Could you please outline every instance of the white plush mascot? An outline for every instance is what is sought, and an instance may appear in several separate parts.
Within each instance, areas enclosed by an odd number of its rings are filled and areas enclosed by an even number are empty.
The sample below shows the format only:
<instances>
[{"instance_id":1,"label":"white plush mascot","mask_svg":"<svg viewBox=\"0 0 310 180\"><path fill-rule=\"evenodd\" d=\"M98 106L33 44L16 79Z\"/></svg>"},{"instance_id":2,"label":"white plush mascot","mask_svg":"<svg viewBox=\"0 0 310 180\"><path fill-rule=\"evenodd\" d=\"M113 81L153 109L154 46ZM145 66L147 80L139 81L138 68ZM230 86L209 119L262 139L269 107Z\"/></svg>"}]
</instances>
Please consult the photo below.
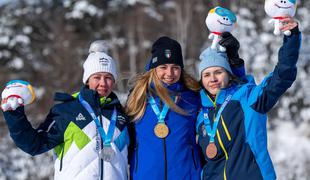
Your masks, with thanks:
<instances>
[{"instance_id":1,"label":"white plush mascot","mask_svg":"<svg viewBox=\"0 0 310 180\"><path fill-rule=\"evenodd\" d=\"M209 39L213 40L212 42L211 49L218 49L223 52L227 50L224 47L219 45L218 43L221 39L220 35L224 32L231 32L235 23L237 20L235 14L231 11L227 9L218 6L210 10L206 18L205 22L210 32Z\"/></svg>"},{"instance_id":2,"label":"white plush mascot","mask_svg":"<svg viewBox=\"0 0 310 180\"><path fill-rule=\"evenodd\" d=\"M35 100L35 94L33 88L28 82L20 80L12 80L6 84L6 86L2 93L1 97L3 98L1 99L7 101L3 103L2 103L1 107L3 110L4 111L11 110L15 110L20 106L22 106L30 104Z\"/></svg>"},{"instance_id":3,"label":"white plush mascot","mask_svg":"<svg viewBox=\"0 0 310 180\"><path fill-rule=\"evenodd\" d=\"M297 6L297 4L296 0L265 0L265 4L264 8L267 15L271 17L272 19L269 20L269 23L274 23L274 32L272 32L276 35L280 35L281 34L281 30L280 29L282 25L283 24L279 21L284 18L282 17L288 16L293 17L295 14ZM288 30L283 32L285 33L284 34L288 36L289 35L292 33Z\"/></svg>"}]
</instances>

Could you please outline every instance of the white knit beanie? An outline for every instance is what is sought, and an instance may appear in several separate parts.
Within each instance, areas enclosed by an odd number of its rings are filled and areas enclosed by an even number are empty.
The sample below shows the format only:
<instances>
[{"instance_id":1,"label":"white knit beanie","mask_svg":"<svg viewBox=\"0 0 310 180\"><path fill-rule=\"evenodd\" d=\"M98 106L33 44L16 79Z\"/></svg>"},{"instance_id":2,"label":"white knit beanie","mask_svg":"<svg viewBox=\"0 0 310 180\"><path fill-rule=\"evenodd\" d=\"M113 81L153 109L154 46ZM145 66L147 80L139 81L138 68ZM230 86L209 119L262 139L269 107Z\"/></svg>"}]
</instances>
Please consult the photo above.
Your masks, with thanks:
<instances>
[{"instance_id":1,"label":"white knit beanie","mask_svg":"<svg viewBox=\"0 0 310 180\"><path fill-rule=\"evenodd\" d=\"M117 70L115 61L113 58L106 54L107 47L105 42L101 40L97 40L99 41L94 41L91 45L89 50L89 54L86 60L83 65L84 72L83 77L83 82L85 85L87 81L92 74L99 72L107 72L113 75L113 76L116 82L117 80Z\"/></svg>"}]
</instances>

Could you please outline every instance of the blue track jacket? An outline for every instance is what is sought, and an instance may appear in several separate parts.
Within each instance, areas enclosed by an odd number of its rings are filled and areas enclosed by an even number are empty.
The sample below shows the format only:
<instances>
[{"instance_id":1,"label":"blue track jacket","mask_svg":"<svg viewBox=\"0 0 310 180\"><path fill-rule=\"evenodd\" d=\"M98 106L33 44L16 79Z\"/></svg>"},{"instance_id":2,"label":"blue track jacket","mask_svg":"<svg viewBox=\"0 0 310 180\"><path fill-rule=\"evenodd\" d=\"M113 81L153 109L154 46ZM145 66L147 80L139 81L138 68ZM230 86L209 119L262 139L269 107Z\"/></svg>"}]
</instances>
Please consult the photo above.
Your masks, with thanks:
<instances>
[{"instance_id":1,"label":"blue track jacket","mask_svg":"<svg viewBox=\"0 0 310 180\"><path fill-rule=\"evenodd\" d=\"M130 173L133 180L184 180L196 180L200 179L201 166L200 163L200 157L198 149L199 148L195 140L195 123L200 104L199 94L184 88L180 83L177 83L167 87L168 89L172 91L178 96L177 105L188 113L188 116L181 115L171 110L168 111L165 121L169 129L169 135L164 139L157 138L154 132L154 128L158 121L157 117L154 112L150 104L148 103L143 117L134 123L134 131L132 135L134 136L135 146L131 155L130 166ZM162 107L163 104L158 97L154 97L158 107Z\"/></svg>"},{"instance_id":2,"label":"blue track jacket","mask_svg":"<svg viewBox=\"0 0 310 180\"><path fill-rule=\"evenodd\" d=\"M199 136L199 144L205 156L206 163L203 169L202 176L204 180L273 180L277 178L274 170L273 165L267 150L267 132L266 127L267 117L266 113L274 106L280 97L292 84L296 78L297 70L296 65L298 57L301 40L301 36L297 27L292 32L292 36L285 36L283 44L279 51L278 55L279 59L274 71L270 74L258 85L255 84L253 77L247 76L244 83L233 85L220 91L217 95L214 101L208 96L204 89L201 92L202 108L208 109L208 115L211 120L211 128L213 124L212 118L217 112L225 100L228 94L235 90L231 99L223 111L219 122L215 138L215 142L218 152L215 158L209 159L206 155L206 148L209 142L209 137L206 132L203 120L203 112L201 110L197 119L196 129Z\"/></svg>"}]
</instances>

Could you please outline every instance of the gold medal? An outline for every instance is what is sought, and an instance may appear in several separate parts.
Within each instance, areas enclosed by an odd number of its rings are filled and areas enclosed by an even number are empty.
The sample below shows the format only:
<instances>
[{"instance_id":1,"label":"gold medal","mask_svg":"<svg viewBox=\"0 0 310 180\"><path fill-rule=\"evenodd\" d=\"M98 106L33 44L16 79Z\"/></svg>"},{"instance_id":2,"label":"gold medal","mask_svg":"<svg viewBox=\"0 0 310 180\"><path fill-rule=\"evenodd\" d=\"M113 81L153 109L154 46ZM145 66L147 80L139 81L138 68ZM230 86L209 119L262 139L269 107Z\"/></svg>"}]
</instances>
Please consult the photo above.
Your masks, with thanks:
<instances>
[{"instance_id":1,"label":"gold medal","mask_svg":"<svg viewBox=\"0 0 310 180\"><path fill-rule=\"evenodd\" d=\"M167 137L167 136L169 132L168 126L164 123L157 123L157 124L154 129L154 131L155 135L159 138L163 138Z\"/></svg>"},{"instance_id":2,"label":"gold medal","mask_svg":"<svg viewBox=\"0 0 310 180\"><path fill-rule=\"evenodd\" d=\"M216 143L209 143L206 149L206 154L209 159L213 159L217 154L217 148L215 144Z\"/></svg>"}]
</instances>

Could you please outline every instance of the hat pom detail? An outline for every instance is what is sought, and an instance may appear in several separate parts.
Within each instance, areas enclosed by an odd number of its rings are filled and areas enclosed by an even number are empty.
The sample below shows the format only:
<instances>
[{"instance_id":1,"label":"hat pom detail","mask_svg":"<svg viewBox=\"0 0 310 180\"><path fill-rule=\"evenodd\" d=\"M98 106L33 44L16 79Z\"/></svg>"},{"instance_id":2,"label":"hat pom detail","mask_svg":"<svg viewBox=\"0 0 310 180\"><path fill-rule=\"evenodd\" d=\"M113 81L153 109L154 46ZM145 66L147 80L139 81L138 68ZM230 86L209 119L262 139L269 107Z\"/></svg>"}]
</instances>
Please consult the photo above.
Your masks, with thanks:
<instances>
[{"instance_id":1,"label":"hat pom detail","mask_svg":"<svg viewBox=\"0 0 310 180\"><path fill-rule=\"evenodd\" d=\"M89 49L89 53L100 52L102 52L107 53L108 49L109 49L108 44L105 40L98 40L93 42L92 42Z\"/></svg>"}]
</instances>

